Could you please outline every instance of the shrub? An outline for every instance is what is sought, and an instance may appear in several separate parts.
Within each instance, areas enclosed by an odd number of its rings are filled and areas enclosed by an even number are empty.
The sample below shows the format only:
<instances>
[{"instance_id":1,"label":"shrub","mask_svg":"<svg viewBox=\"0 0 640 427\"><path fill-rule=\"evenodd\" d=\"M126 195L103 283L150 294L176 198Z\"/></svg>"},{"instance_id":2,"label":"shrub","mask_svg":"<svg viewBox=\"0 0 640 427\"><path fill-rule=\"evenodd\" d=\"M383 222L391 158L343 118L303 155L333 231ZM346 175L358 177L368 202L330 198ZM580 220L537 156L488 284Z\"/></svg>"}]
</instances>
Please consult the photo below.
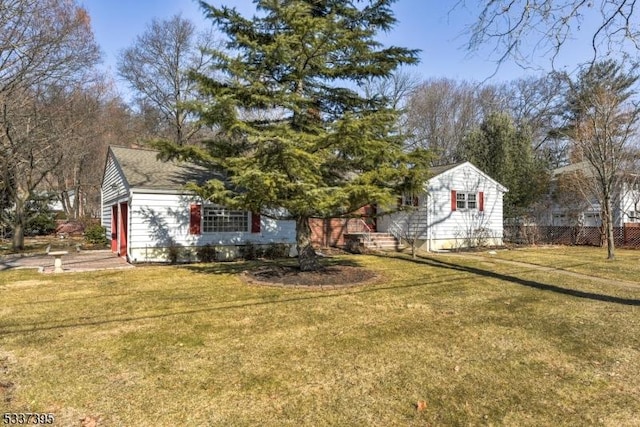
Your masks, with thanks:
<instances>
[{"instance_id":1,"label":"shrub","mask_svg":"<svg viewBox=\"0 0 640 427\"><path fill-rule=\"evenodd\" d=\"M171 243L167 248L168 253L167 253L169 261L171 264L175 264L178 262L180 255L181 249L180 245L173 243Z\"/></svg>"},{"instance_id":2,"label":"shrub","mask_svg":"<svg viewBox=\"0 0 640 427\"><path fill-rule=\"evenodd\" d=\"M215 247L208 243L203 246L198 247L196 250L197 256L199 261L202 262L207 263L216 261L216 257L217 253Z\"/></svg>"},{"instance_id":3,"label":"shrub","mask_svg":"<svg viewBox=\"0 0 640 427\"><path fill-rule=\"evenodd\" d=\"M101 245L105 245L109 242L106 236L106 228L100 225L92 225L85 229L84 233L84 237L87 242L92 244Z\"/></svg>"},{"instance_id":4,"label":"shrub","mask_svg":"<svg viewBox=\"0 0 640 427\"><path fill-rule=\"evenodd\" d=\"M25 231L25 235L31 236L42 235L48 235L54 232L56 225L54 218L52 214L47 212L40 212L34 217L28 221Z\"/></svg>"},{"instance_id":5,"label":"shrub","mask_svg":"<svg viewBox=\"0 0 640 427\"><path fill-rule=\"evenodd\" d=\"M257 246L252 242L247 241L240 249L241 257L245 260L255 260L262 256L262 249Z\"/></svg>"},{"instance_id":6,"label":"shrub","mask_svg":"<svg viewBox=\"0 0 640 427\"><path fill-rule=\"evenodd\" d=\"M276 244L271 244L265 249L264 253L264 257L268 259L273 259L284 258L288 257L289 253L289 245L282 243L274 243Z\"/></svg>"}]
</instances>

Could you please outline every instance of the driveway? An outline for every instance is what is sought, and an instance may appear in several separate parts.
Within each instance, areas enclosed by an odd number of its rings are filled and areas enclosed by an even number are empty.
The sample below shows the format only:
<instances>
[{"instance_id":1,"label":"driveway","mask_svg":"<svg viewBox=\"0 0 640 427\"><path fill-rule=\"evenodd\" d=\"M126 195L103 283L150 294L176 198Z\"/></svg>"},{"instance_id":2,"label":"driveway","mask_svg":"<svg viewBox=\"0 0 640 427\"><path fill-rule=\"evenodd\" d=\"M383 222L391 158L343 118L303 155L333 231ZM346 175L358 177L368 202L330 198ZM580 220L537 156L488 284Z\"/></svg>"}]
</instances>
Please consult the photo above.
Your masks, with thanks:
<instances>
[{"instance_id":1,"label":"driveway","mask_svg":"<svg viewBox=\"0 0 640 427\"><path fill-rule=\"evenodd\" d=\"M63 268L64 272L75 272L111 269L133 268L133 265L127 263L125 259L118 257L109 250L92 250L79 252L71 251L62 257ZM54 257L49 255L41 254L36 255L20 256L9 256L0 258L0 271L6 271L12 269L24 269L28 268L37 269L41 272L46 273L53 273L54 267Z\"/></svg>"}]
</instances>

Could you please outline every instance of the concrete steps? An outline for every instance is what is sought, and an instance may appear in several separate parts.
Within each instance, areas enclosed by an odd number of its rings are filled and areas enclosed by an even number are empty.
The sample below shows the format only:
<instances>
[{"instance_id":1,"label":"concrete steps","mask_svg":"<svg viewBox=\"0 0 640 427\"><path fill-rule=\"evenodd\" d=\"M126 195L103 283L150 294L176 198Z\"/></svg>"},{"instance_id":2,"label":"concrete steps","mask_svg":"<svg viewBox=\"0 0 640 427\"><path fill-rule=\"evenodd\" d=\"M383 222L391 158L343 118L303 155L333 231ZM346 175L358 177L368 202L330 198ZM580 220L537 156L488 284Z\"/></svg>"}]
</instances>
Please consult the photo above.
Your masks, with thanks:
<instances>
[{"instance_id":1,"label":"concrete steps","mask_svg":"<svg viewBox=\"0 0 640 427\"><path fill-rule=\"evenodd\" d=\"M404 248L402 244L401 246L398 241L394 236L389 233L375 232L371 232L373 233L363 234L360 239L361 244L365 248L369 250L388 251L393 251Z\"/></svg>"}]
</instances>

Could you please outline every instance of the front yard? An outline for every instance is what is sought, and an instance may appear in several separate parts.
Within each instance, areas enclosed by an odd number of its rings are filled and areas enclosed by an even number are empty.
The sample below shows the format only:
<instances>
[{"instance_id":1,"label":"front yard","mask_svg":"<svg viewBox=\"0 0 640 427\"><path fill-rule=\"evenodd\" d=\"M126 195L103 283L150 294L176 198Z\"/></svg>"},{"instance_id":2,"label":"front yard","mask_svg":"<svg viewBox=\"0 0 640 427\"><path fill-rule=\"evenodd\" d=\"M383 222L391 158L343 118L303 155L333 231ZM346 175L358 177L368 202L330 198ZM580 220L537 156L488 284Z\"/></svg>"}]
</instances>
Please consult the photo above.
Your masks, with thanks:
<instances>
[{"instance_id":1,"label":"front yard","mask_svg":"<svg viewBox=\"0 0 640 427\"><path fill-rule=\"evenodd\" d=\"M433 425L583 425L630 426L640 421L640 252L618 251L618 262L595 264L599 276L637 282L638 286L618 286L496 262L490 257L475 259L447 255L427 256L415 261L402 257L344 256L339 259L375 270L382 276L373 284L336 290L318 291L246 285L237 273L255 264L230 263L190 266L140 267L136 269L46 276L30 271L0 272L0 412L53 412L58 426L78 426L96 421L99 426L256 425L374 425L378 426ZM501 252L496 256L585 271L604 254L599 248L561 249ZM418 400L426 403L425 409L416 410Z\"/></svg>"}]
</instances>

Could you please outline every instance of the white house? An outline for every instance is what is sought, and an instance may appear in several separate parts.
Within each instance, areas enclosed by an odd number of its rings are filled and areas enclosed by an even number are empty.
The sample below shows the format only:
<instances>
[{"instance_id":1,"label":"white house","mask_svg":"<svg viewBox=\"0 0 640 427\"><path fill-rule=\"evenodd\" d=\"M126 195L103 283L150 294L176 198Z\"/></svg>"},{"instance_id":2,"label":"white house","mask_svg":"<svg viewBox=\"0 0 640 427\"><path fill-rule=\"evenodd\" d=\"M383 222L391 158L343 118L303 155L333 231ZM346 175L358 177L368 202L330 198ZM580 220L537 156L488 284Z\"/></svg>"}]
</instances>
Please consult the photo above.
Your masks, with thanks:
<instances>
[{"instance_id":1,"label":"white house","mask_svg":"<svg viewBox=\"0 0 640 427\"><path fill-rule=\"evenodd\" d=\"M158 151L111 146L108 151L101 189L101 220L111 242L111 250L133 262L167 261L170 249L179 250L181 258L195 259L197 247L209 244L215 246L220 259L237 257L239 249L248 242L258 245L281 243L293 246L295 242L295 222L274 220L258 213L230 210L222 206L210 204L184 188L188 182L202 183L216 176L212 172L196 164L184 162L165 162L158 160Z\"/></svg>"},{"instance_id":2,"label":"white house","mask_svg":"<svg viewBox=\"0 0 640 427\"><path fill-rule=\"evenodd\" d=\"M469 162L465 162L449 165L431 168L433 176L426 182L422 193L411 197L403 197L403 203L413 208L379 217L376 227L378 232L388 232L401 241L415 239L418 248L430 251L475 246L502 245L503 231L503 196L507 189Z\"/></svg>"},{"instance_id":3,"label":"white house","mask_svg":"<svg viewBox=\"0 0 640 427\"><path fill-rule=\"evenodd\" d=\"M539 225L598 227L602 225L601 214L602 210L601 205L596 193L594 168L586 161L582 161L553 170L552 190L557 197L550 197L549 207L539 219ZM622 227L626 224L640 222L640 182L637 175L627 174L619 177L613 189L612 210L614 227ZM580 183L568 188L558 188L562 177ZM564 192L565 196L557 196Z\"/></svg>"}]
</instances>

